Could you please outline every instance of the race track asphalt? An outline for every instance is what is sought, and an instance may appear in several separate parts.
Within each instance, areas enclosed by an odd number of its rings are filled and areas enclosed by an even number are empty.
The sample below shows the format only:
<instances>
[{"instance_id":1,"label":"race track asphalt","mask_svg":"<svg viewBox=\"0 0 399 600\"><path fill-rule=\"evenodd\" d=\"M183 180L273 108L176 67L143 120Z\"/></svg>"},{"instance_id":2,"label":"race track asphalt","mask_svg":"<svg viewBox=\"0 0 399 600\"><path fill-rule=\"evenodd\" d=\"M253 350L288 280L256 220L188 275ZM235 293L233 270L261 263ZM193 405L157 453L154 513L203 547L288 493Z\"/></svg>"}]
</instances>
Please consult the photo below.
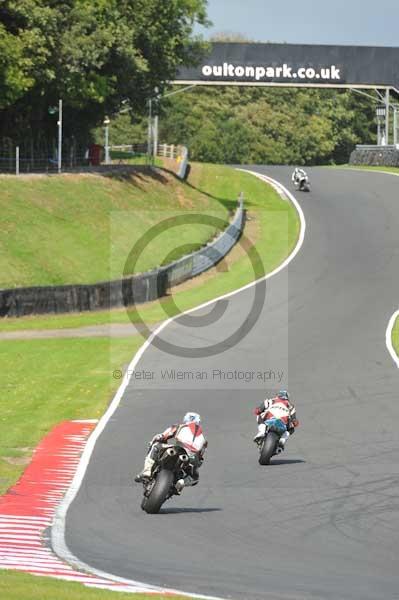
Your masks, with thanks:
<instances>
[{"instance_id":1,"label":"race track asphalt","mask_svg":"<svg viewBox=\"0 0 399 600\"><path fill-rule=\"evenodd\" d=\"M248 313L254 294L254 287L230 298L217 322L199 328L195 321L171 323L160 335L164 341L188 348L178 356L150 346L136 368L153 379L131 381L121 403L97 443L80 490L66 517L66 541L72 553L90 566L119 576L196 593L239 599L296 600L390 600L399 598L399 373L385 347L385 330L399 300L399 178L375 173L317 168L309 170L312 184L311 194L296 194L306 216L307 230L303 248L286 270L267 281L265 301L258 319ZM188 410L200 411L209 441L209 452L201 473L200 485L169 501L160 515L147 515L140 510L141 486L131 484L132 477L141 467L148 439L181 417ZM252 409L266 394L286 386L295 401L301 425L282 455L268 467L260 467L252 438L256 430ZM290 168L253 167L257 171L270 175L290 188ZM248 317L253 327L244 338L229 345L227 338ZM190 358L190 348L207 346L219 342L220 354ZM177 379L171 369L185 371L184 379Z\"/></svg>"}]
</instances>

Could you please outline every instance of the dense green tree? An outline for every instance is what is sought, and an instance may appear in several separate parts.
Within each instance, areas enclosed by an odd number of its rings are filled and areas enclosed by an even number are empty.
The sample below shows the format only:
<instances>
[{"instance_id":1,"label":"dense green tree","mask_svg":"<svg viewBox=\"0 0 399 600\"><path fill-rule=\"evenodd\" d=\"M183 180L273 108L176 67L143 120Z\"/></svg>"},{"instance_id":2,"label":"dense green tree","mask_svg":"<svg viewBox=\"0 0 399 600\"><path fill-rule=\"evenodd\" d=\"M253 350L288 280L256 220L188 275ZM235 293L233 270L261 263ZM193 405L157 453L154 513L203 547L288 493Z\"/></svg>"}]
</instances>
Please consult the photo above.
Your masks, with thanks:
<instances>
[{"instance_id":1,"label":"dense green tree","mask_svg":"<svg viewBox=\"0 0 399 600\"><path fill-rule=\"evenodd\" d=\"M162 140L171 143L184 143L189 147L191 159L231 163L306 164L322 164L347 161L350 153L356 143L370 143L375 140L374 105L372 100L354 95L351 91L296 88L218 87L196 88L164 101L160 128Z\"/></svg>"},{"instance_id":2,"label":"dense green tree","mask_svg":"<svg viewBox=\"0 0 399 600\"><path fill-rule=\"evenodd\" d=\"M345 163L356 143L375 143L374 104L372 100L344 90L221 87L207 88L198 87L160 102L160 137L162 142L188 145L192 160L230 163L307 164ZM111 127L112 143L129 143L146 140L147 120L137 116L132 125L126 115L115 120ZM101 130L99 140L104 138Z\"/></svg>"},{"instance_id":3,"label":"dense green tree","mask_svg":"<svg viewBox=\"0 0 399 600\"><path fill-rule=\"evenodd\" d=\"M120 108L122 101L126 100L134 113L142 113L145 109L146 100L153 92L155 85L162 91L168 80L172 79L179 65L193 63L201 49L201 44L196 43L192 33L195 23L206 24L205 0L95 0L1 0L0 6L0 135L15 138L21 143L28 138L36 143L40 136L47 140L54 130L54 118L48 114L48 108L62 98L64 103L65 131L77 138L85 138L92 127L100 122L106 113L113 114Z\"/></svg>"}]
</instances>

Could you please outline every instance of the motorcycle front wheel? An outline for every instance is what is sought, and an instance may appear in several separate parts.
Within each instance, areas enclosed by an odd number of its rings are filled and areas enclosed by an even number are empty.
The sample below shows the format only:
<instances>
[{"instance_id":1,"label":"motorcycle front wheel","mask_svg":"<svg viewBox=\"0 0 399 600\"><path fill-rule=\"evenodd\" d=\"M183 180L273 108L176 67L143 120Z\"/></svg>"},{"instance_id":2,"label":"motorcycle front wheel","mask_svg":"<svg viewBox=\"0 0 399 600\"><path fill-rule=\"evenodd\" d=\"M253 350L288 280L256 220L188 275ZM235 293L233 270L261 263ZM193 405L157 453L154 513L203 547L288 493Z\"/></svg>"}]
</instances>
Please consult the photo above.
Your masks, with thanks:
<instances>
[{"instance_id":1,"label":"motorcycle front wheel","mask_svg":"<svg viewBox=\"0 0 399 600\"><path fill-rule=\"evenodd\" d=\"M270 464L270 460L274 453L275 453L279 437L275 432L269 431L266 436L264 440L262 448L260 453L259 462L260 465L266 465Z\"/></svg>"},{"instance_id":2,"label":"motorcycle front wheel","mask_svg":"<svg viewBox=\"0 0 399 600\"><path fill-rule=\"evenodd\" d=\"M174 473L166 469L162 469L158 474L154 485L148 497L144 497L140 507L148 514L157 514L168 496L174 481Z\"/></svg>"}]
</instances>

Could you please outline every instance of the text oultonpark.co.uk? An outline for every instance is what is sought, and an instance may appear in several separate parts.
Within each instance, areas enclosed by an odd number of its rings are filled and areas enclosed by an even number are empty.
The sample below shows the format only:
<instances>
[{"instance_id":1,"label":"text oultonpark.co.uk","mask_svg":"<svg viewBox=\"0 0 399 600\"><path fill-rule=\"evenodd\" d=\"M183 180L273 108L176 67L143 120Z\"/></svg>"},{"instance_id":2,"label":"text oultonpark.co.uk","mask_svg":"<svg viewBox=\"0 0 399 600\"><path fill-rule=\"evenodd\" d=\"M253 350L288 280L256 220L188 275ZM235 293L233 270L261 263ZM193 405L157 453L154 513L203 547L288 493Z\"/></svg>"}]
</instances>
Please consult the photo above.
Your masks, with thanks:
<instances>
[{"instance_id":1,"label":"text oultonpark.co.uk","mask_svg":"<svg viewBox=\"0 0 399 600\"><path fill-rule=\"evenodd\" d=\"M337 81L341 80L341 69L333 65L326 67L321 67L318 71L313 67L301 67L296 70L284 63L282 66L246 66L234 65L230 63L224 63L220 65L204 65L202 68L202 75L206 77L253 79L257 81L268 79L288 79L311 80L330 80Z\"/></svg>"}]
</instances>

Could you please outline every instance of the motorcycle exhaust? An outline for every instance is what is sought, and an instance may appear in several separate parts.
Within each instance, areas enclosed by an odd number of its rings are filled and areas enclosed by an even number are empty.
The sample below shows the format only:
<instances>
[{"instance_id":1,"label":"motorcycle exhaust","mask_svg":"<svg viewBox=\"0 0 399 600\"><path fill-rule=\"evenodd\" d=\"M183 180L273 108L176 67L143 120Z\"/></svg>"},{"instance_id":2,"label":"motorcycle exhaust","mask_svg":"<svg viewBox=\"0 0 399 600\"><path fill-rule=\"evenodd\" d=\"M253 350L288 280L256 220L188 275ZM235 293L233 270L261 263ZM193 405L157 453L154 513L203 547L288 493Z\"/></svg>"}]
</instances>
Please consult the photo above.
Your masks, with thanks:
<instances>
[{"instance_id":1,"label":"motorcycle exhaust","mask_svg":"<svg viewBox=\"0 0 399 600\"><path fill-rule=\"evenodd\" d=\"M183 454L179 456L181 457L180 458L181 462L187 462L189 461L189 457L187 455Z\"/></svg>"},{"instance_id":2,"label":"motorcycle exhaust","mask_svg":"<svg viewBox=\"0 0 399 600\"><path fill-rule=\"evenodd\" d=\"M176 455L176 453L175 449L171 448L169 448L166 450L166 454L171 457Z\"/></svg>"}]
</instances>

